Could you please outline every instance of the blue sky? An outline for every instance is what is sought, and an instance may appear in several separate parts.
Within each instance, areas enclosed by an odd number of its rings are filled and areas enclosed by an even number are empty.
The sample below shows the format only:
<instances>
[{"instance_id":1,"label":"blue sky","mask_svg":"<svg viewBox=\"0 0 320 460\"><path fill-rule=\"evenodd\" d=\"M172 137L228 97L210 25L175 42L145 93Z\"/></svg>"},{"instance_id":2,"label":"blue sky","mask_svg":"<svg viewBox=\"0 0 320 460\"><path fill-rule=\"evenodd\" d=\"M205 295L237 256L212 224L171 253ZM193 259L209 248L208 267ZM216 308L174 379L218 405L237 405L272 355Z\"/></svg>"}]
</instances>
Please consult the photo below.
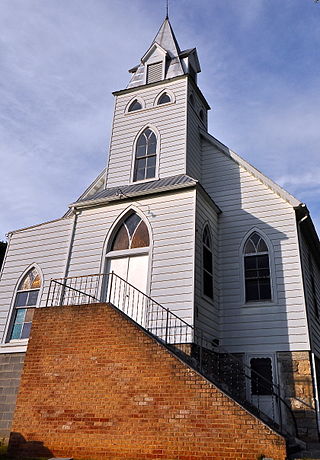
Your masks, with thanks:
<instances>
[{"instance_id":1,"label":"blue sky","mask_svg":"<svg viewBox=\"0 0 320 460\"><path fill-rule=\"evenodd\" d=\"M65 213L68 204L76 199L105 166L108 151L113 103L112 91L125 88L130 78L127 70L136 64L149 46L164 17L165 0L1 0L0 11L0 158L1 170L0 193L0 240L8 231L60 217ZM320 58L320 4L306 0L170 0L170 18L181 49L197 47L202 68L199 85L211 106L209 132L308 205L318 229L320 229L320 128Z\"/></svg>"}]
</instances>

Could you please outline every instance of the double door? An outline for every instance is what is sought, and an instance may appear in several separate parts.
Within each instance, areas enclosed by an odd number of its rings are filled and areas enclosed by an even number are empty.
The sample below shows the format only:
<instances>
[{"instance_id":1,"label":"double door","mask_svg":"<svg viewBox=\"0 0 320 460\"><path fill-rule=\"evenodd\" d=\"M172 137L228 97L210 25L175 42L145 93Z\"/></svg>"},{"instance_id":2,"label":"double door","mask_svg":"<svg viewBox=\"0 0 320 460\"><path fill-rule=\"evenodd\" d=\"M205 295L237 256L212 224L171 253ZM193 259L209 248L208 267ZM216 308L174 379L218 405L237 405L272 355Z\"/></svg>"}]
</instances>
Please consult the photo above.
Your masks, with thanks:
<instances>
[{"instance_id":1,"label":"double door","mask_svg":"<svg viewBox=\"0 0 320 460\"><path fill-rule=\"evenodd\" d=\"M110 300L114 305L138 323L144 326L146 322L146 318L148 302L148 298L144 295L147 291L148 269L148 254L144 255L137 255L133 256L112 258L108 260L107 267L107 271L110 273L114 272L115 276L109 276L108 290L107 293Z\"/></svg>"}]
</instances>

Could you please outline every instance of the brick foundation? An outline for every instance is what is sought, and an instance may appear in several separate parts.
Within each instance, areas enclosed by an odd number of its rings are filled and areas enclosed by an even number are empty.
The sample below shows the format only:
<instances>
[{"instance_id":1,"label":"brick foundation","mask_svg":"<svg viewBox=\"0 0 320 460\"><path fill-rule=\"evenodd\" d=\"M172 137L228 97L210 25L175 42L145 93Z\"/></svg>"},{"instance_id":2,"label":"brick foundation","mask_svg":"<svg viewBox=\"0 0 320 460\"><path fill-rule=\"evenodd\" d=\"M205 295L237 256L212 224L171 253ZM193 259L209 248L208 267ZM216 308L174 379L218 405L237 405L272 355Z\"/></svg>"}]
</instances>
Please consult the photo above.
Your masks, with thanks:
<instances>
[{"instance_id":1,"label":"brick foundation","mask_svg":"<svg viewBox=\"0 0 320 460\"><path fill-rule=\"evenodd\" d=\"M24 353L13 353L11 354L0 354L0 441L8 442L16 401L16 397L19 387L24 358Z\"/></svg>"},{"instance_id":2,"label":"brick foundation","mask_svg":"<svg viewBox=\"0 0 320 460\"><path fill-rule=\"evenodd\" d=\"M297 424L299 438L306 441L318 441L318 431L316 415L315 411L310 410L306 405L293 398L297 398L315 408L313 386L311 368L310 357L308 352L279 352L277 355L281 385L284 389L283 395L286 401L293 411ZM292 423L289 419L286 423Z\"/></svg>"},{"instance_id":3,"label":"brick foundation","mask_svg":"<svg viewBox=\"0 0 320 460\"><path fill-rule=\"evenodd\" d=\"M277 460L284 460L286 456L284 439L278 435L170 353L166 349L107 304L76 307L60 307L41 309L36 311L27 353L14 419L9 451L25 458L29 456L48 456L73 457L79 459L178 459L182 460L209 459L235 459L256 460L263 456Z\"/></svg>"}]
</instances>

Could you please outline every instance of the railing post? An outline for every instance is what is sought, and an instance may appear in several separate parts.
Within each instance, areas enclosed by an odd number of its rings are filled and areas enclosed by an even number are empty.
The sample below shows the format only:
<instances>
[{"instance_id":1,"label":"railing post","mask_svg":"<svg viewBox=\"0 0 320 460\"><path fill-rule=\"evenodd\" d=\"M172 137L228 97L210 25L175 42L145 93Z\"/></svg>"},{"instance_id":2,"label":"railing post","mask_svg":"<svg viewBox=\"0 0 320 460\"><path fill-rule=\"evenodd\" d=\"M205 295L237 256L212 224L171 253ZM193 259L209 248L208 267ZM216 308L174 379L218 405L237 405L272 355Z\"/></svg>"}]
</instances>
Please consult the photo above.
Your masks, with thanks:
<instances>
[{"instance_id":1,"label":"railing post","mask_svg":"<svg viewBox=\"0 0 320 460\"><path fill-rule=\"evenodd\" d=\"M283 421L282 417L281 400L280 385L277 385L277 391L278 404L279 416L280 428L281 434L283 431Z\"/></svg>"},{"instance_id":2,"label":"railing post","mask_svg":"<svg viewBox=\"0 0 320 460\"><path fill-rule=\"evenodd\" d=\"M51 278L50 281L47 297L46 302L46 307L48 307L49 299L51 292L52 285L53 281Z\"/></svg>"},{"instance_id":3,"label":"railing post","mask_svg":"<svg viewBox=\"0 0 320 460\"><path fill-rule=\"evenodd\" d=\"M202 372L202 366L203 352L202 347L203 349L203 332L204 331L200 330L200 347L199 354L200 368L200 372Z\"/></svg>"},{"instance_id":4,"label":"railing post","mask_svg":"<svg viewBox=\"0 0 320 460\"><path fill-rule=\"evenodd\" d=\"M166 309L166 322L165 337L165 342L168 343L168 335L169 319L169 309Z\"/></svg>"},{"instance_id":5,"label":"railing post","mask_svg":"<svg viewBox=\"0 0 320 460\"><path fill-rule=\"evenodd\" d=\"M108 281L107 285L108 283L109 294L108 303L112 304L111 303L111 293L113 284L114 272L113 270L111 273L111 278L110 276Z\"/></svg>"}]
</instances>

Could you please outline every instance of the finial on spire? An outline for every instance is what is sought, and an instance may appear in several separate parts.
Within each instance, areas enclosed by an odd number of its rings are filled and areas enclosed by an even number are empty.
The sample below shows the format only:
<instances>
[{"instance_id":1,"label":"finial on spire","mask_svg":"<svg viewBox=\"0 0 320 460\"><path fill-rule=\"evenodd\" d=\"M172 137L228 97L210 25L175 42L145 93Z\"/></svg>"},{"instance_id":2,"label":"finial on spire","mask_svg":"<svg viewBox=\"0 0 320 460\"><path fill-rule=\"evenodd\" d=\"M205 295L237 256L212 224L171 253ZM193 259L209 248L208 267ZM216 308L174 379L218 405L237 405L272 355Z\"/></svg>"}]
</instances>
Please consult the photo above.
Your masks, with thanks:
<instances>
[{"instance_id":1,"label":"finial on spire","mask_svg":"<svg viewBox=\"0 0 320 460\"><path fill-rule=\"evenodd\" d=\"M169 17L169 0L166 0L166 19L170 18Z\"/></svg>"}]
</instances>

